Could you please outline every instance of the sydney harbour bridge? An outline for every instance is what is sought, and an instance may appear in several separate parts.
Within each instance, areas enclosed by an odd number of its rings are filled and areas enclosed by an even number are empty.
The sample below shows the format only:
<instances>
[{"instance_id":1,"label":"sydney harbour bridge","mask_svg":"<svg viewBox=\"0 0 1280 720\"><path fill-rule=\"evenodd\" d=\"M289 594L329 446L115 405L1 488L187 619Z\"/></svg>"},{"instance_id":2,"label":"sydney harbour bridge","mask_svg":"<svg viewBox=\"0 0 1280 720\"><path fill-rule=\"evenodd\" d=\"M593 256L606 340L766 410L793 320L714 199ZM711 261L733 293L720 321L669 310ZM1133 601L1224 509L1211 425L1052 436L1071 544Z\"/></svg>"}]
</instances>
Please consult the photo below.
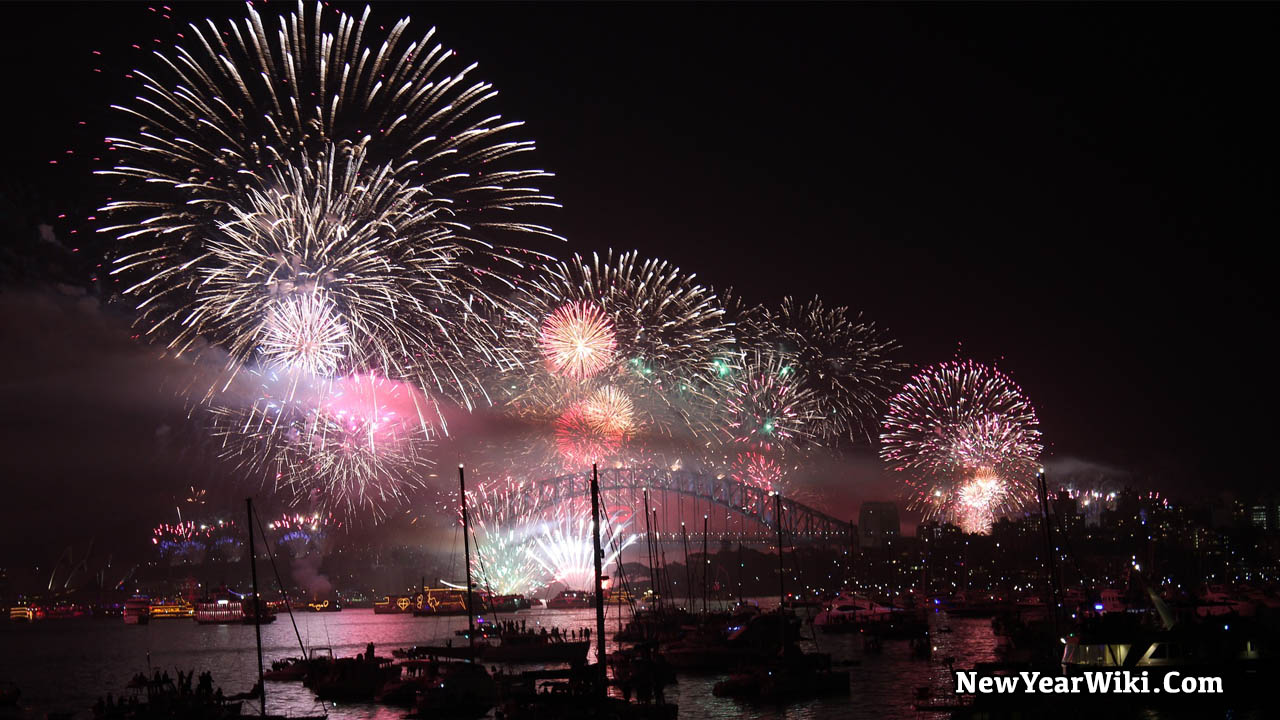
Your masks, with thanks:
<instances>
[{"instance_id":1,"label":"sydney harbour bridge","mask_svg":"<svg viewBox=\"0 0 1280 720\"><path fill-rule=\"evenodd\" d=\"M646 493L653 513L649 521L653 533L662 542L680 541L682 523L690 540L702 541L705 515L708 519L708 540L776 544L780 508L782 533L787 544L811 543L846 546L855 541L851 523L784 496L778 500L767 490L740 482L730 477L688 470L648 467L644 468L602 468L598 470L600 491L605 505L625 505L635 510L630 531L642 533L646 531L644 512ZM590 496L590 471L560 476L532 483L532 492L537 493L532 510L541 512L553 509L571 500Z\"/></svg>"}]
</instances>

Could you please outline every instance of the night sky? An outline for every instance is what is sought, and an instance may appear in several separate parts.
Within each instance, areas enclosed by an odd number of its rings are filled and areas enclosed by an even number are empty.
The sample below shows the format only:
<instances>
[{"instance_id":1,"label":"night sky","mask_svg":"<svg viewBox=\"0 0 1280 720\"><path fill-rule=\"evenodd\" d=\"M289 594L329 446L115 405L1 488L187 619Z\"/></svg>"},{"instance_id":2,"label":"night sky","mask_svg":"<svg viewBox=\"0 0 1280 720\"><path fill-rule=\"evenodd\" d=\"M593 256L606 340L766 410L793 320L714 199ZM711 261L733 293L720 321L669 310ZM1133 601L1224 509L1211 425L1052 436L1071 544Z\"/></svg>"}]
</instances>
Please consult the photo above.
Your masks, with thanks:
<instances>
[{"instance_id":1,"label":"night sky","mask_svg":"<svg viewBox=\"0 0 1280 720\"><path fill-rule=\"evenodd\" d=\"M1276 230L1276 7L1261 5L786 5L385 5L373 9L388 24L408 12L419 32L429 26L500 88L499 111L523 120L539 147L536 164L558 173L550 187L566 207L547 219L570 243L556 254L616 248L669 259L717 288L732 287L754 302L813 294L864 312L902 340L902 360L920 366L962 355L998 364L1018 381L1038 407L1051 458L1079 460L1132 474L1135 483L1178 491L1269 488L1272 303L1268 292ZM130 397L131 382L156 390L114 334L99 343L69 313L66 301L3 290L7 484L21 485L0 515L24 523L51 521L59 508L84 518L110 501L128 507L126 482L161 495L186 485L159 459L139 464L134 449L181 437L181 428L155 432L166 403ZM63 240L99 202L87 159L118 120L105 107L132 97L131 84L119 77L141 59L129 44L171 37L176 27L142 5L45 4L0 7L7 23L4 193L24 222L69 212L56 226ZM242 16L235 3L176 6L178 18Z\"/></svg>"}]
</instances>

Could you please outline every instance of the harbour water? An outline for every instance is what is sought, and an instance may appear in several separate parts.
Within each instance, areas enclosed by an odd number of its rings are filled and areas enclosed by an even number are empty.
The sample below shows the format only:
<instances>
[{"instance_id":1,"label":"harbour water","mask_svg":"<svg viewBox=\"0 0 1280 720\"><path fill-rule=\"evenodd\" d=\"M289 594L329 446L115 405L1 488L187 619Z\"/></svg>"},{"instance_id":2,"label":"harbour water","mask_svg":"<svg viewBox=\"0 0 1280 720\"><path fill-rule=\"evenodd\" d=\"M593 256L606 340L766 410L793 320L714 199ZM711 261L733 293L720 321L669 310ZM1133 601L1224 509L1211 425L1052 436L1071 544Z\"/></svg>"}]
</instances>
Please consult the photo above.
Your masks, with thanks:
<instances>
[{"instance_id":1,"label":"harbour water","mask_svg":"<svg viewBox=\"0 0 1280 720\"><path fill-rule=\"evenodd\" d=\"M76 712L75 717L90 718L89 706L110 691L118 696L133 675L149 670L213 672L215 684L228 694L247 691L257 681L253 626L201 626L190 620L156 620L144 626L127 626L118 619L83 619L0 624L0 678L17 683L24 695L20 708L1 712L0 717L45 718L49 712ZM683 676L666 693L678 703L682 720L788 718L796 720L836 718L889 720L920 717L911 707L917 687L928 686L935 695L952 692L952 678L943 660L951 656L958 668L994 659L994 640L988 620L950 619L938 614L931 619L936 626L950 626L951 632L933 634L936 650L932 661L913 659L905 641L885 641L882 652L864 655L860 635L816 635L816 648L832 654L834 662L863 661L850 668L853 693L848 697L815 700L781 709L755 706L713 696L711 690L719 676ZM336 656L353 656L373 641L379 655L389 656L392 648L460 641L453 632L466 627L466 617L418 618L407 615L378 615L369 610L346 610L339 613L296 613L298 630L306 647L331 647ZM319 702L299 683L268 683L268 712L298 714L319 712ZM281 615L275 623L262 626L265 661L301 654L288 615ZM591 610L550 610L539 608L514 615L530 624L579 629L595 625ZM330 717L340 720L402 718L405 710L368 704L329 706ZM607 635L611 637L618 621L611 606Z\"/></svg>"}]
</instances>

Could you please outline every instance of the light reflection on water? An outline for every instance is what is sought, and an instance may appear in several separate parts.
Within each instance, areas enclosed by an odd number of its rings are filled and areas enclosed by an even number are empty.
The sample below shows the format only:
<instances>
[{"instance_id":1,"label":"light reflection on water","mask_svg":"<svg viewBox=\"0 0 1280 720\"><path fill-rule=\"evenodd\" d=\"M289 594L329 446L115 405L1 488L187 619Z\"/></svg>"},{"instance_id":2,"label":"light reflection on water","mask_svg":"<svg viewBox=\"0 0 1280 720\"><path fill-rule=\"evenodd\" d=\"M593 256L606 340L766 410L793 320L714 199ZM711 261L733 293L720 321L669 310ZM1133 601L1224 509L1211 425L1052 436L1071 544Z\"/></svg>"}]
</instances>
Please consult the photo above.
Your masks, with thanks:
<instances>
[{"instance_id":1,"label":"light reflection on water","mask_svg":"<svg viewBox=\"0 0 1280 720\"><path fill-rule=\"evenodd\" d=\"M256 680L253 626L201 626L190 620L159 620L145 626L126 626L119 620L76 619L26 624L0 623L0 680L12 680L23 690L23 708L0 717L43 718L48 711L79 711L79 717L91 717L87 708L108 691L121 692L131 676L151 665L176 677L176 669L213 672L215 684L228 694L247 691ZM816 636L818 649L832 654L834 661L863 661L851 668L852 696L812 701L784 709L764 708L713 697L710 691L718 676L684 676L666 694L679 704L679 717L690 720L727 718L812 720L834 718L889 720L920 717L911 707L916 688L928 686L935 695L949 695L953 680L942 659L953 657L958 668L993 659L994 640L988 620L950 619L935 615L936 625L950 625L952 633L934 633L934 661L913 660L906 641L885 641L882 654L864 654L860 635ZM374 641L380 655L389 655L392 648L454 640L454 630L466 628L466 617L416 618L406 615L376 615L370 610L349 610L338 613L297 613L298 630L308 648L329 646L337 656L353 656ZM301 714L319 712L319 703L300 683L268 683L268 712ZM301 652L287 614L262 628L265 662ZM553 611L540 608L514 616L527 622L573 628L593 627L594 616L591 610ZM331 718L403 718L403 709L360 704L329 707ZM607 636L618 627L611 606Z\"/></svg>"}]
</instances>

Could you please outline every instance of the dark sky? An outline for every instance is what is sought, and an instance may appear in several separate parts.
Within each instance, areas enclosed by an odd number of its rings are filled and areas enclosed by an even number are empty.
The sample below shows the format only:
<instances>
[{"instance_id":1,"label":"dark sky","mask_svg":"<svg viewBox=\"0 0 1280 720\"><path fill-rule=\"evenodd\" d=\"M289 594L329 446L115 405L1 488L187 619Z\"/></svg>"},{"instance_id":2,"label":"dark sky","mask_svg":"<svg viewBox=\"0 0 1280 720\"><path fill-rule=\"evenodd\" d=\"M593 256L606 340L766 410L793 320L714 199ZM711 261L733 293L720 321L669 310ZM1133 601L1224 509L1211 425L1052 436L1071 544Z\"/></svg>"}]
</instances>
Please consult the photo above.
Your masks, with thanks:
<instances>
[{"instance_id":1,"label":"dark sky","mask_svg":"<svg viewBox=\"0 0 1280 720\"><path fill-rule=\"evenodd\" d=\"M997 363L1021 383L1038 408L1053 457L1091 460L1183 489L1269 486L1265 454L1275 396L1266 339L1273 333L1270 248L1277 238L1275 88L1277 7L1260 4L904 5L376 4L373 15L390 22L409 12L420 30L429 26L500 88L499 111L527 121L540 165L558 173L551 187L566 207L549 219L571 242L561 252L635 248L673 261L717 287L732 286L758 302L814 293L862 311L897 334L906 362L929 365L957 354ZM89 156L111 122L104 106L132 96L121 75L140 59L131 43L171 37L175 27L141 4L0 5L7 23L4 187L32 187L44 209L76 208L64 231L99 201L74 159ZM179 18L242 16L240 5L175 5ZM57 415L78 413L77 397L54 397Z\"/></svg>"}]
</instances>

